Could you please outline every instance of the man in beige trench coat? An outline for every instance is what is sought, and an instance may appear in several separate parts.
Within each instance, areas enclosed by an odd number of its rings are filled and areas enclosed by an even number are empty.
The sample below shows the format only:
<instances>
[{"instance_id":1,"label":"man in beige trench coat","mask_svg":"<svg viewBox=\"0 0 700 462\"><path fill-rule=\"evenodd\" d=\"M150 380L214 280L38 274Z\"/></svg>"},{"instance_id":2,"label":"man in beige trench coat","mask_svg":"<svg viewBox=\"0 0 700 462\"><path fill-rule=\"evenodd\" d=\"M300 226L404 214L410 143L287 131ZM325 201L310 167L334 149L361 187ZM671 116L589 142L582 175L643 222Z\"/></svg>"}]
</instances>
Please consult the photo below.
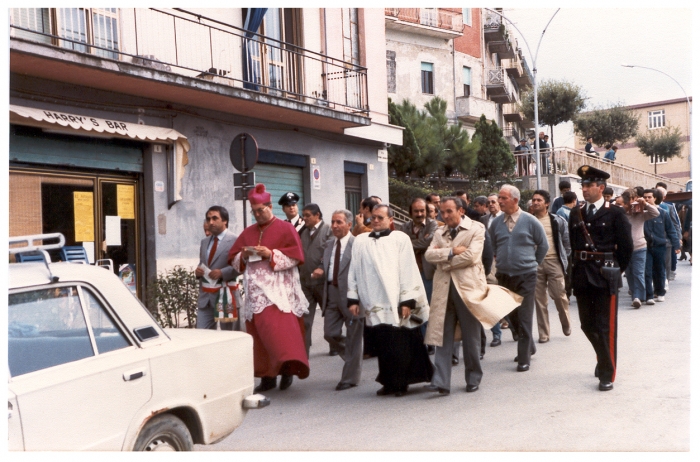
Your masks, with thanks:
<instances>
[{"instance_id":1,"label":"man in beige trench coat","mask_svg":"<svg viewBox=\"0 0 700 462\"><path fill-rule=\"evenodd\" d=\"M445 226L438 228L425 255L425 259L436 266L433 282L433 294L431 302L431 309L425 343L437 346L435 357L435 371L429 388L443 395L450 393L452 347L458 325L462 336L466 386L467 393L477 391L483 374L479 360L480 349L481 327L491 328L503 316L517 307L523 298L498 285L487 285L482 260L485 232L484 225L467 217L462 218L463 210L460 201L453 197L442 198L440 207Z\"/></svg>"}]
</instances>

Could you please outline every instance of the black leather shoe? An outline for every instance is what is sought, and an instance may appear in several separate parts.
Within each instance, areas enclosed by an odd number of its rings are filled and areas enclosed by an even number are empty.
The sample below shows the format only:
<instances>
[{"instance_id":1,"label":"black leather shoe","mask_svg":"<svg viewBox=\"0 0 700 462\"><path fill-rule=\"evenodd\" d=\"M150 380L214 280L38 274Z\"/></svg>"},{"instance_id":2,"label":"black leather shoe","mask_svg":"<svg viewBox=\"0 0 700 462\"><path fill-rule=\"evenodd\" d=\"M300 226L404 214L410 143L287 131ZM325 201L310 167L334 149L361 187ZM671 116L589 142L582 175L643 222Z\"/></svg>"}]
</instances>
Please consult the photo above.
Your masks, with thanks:
<instances>
[{"instance_id":1,"label":"black leather shoe","mask_svg":"<svg viewBox=\"0 0 700 462\"><path fill-rule=\"evenodd\" d=\"M458 364L459 363L459 359L457 357L453 356L452 357L452 364L453 366Z\"/></svg>"},{"instance_id":2,"label":"black leather shoe","mask_svg":"<svg viewBox=\"0 0 700 462\"><path fill-rule=\"evenodd\" d=\"M400 390L395 392L394 395L397 397L401 397L407 394L408 387L405 387Z\"/></svg>"},{"instance_id":3,"label":"black leather shoe","mask_svg":"<svg viewBox=\"0 0 700 462\"><path fill-rule=\"evenodd\" d=\"M276 377L262 377L260 384L254 388L254 393L259 393L273 389L277 387L277 381Z\"/></svg>"},{"instance_id":4,"label":"black leather shoe","mask_svg":"<svg viewBox=\"0 0 700 462\"><path fill-rule=\"evenodd\" d=\"M387 395L391 393L391 392L386 390L386 387L383 387L377 391L376 394L379 396Z\"/></svg>"},{"instance_id":5,"label":"black leather shoe","mask_svg":"<svg viewBox=\"0 0 700 462\"><path fill-rule=\"evenodd\" d=\"M518 372L529 371L530 367L528 364L518 364L517 369Z\"/></svg>"},{"instance_id":6,"label":"black leather shoe","mask_svg":"<svg viewBox=\"0 0 700 462\"><path fill-rule=\"evenodd\" d=\"M280 382L280 390L285 390L291 386L293 381L293 375L282 375L282 378Z\"/></svg>"},{"instance_id":7,"label":"black leather shoe","mask_svg":"<svg viewBox=\"0 0 700 462\"><path fill-rule=\"evenodd\" d=\"M467 385L466 388L466 392L470 393L473 392L477 391L479 388L479 386L477 385Z\"/></svg>"},{"instance_id":8,"label":"black leather shoe","mask_svg":"<svg viewBox=\"0 0 700 462\"><path fill-rule=\"evenodd\" d=\"M499 339L493 339L493 340L490 344L491 347L495 347L501 345L501 340Z\"/></svg>"},{"instance_id":9,"label":"black leather shoe","mask_svg":"<svg viewBox=\"0 0 700 462\"><path fill-rule=\"evenodd\" d=\"M335 389L337 391L341 391L358 386L355 384L347 383L343 382L339 382Z\"/></svg>"},{"instance_id":10,"label":"black leather shoe","mask_svg":"<svg viewBox=\"0 0 700 462\"><path fill-rule=\"evenodd\" d=\"M436 350L434 345L429 345L428 344L427 349L429 355L434 355Z\"/></svg>"},{"instance_id":11,"label":"black leather shoe","mask_svg":"<svg viewBox=\"0 0 700 462\"><path fill-rule=\"evenodd\" d=\"M329 352L329 356L338 356L339 354L338 352L334 350L330 350Z\"/></svg>"},{"instance_id":12,"label":"black leather shoe","mask_svg":"<svg viewBox=\"0 0 700 462\"><path fill-rule=\"evenodd\" d=\"M518 362L518 357L517 355L514 359L514 362ZM536 353L536 351L532 352L531 351L531 356L534 356Z\"/></svg>"},{"instance_id":13,"label":"black leather shoe","mask_svg":"<svg viewBox=\"0 0 700 462\"><path fill-rule=\"evenodd\" d=\"M513 335L513 341L518 341L519 339L519 335L516 333L511 334Z\"/></svg>"},{"instance_id":14,"label":"black leather shoe","mask_svg":"<svg viewBox=\"0 0 700 462\"><path fill-rule=\"evenodd\" d=\"M600 391L609 391L613 389L613 384L612 382L600 381L599 386L600 387L598 387Z\"/></svg>"}]
</instances>

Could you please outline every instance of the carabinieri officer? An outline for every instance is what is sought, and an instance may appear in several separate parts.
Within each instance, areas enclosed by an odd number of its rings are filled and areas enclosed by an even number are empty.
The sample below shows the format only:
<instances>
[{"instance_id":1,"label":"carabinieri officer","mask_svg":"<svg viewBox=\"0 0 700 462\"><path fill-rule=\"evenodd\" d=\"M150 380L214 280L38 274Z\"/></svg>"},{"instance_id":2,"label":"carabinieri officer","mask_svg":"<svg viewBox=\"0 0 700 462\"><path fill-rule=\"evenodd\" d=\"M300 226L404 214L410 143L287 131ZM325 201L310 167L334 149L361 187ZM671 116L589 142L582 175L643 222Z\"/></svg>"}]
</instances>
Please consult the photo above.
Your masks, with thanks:
<instances>
[{"instance_id":1,"label":"carabinieri officer","mask_svg":"<svg viewBox=\"0 0 700 462\"><path fill-rule=\"evenodd\" d=\"M631 227L623 208L612 206L602 196L609 174L592 166L584 165L579 168L577 173L581 178L582 191L585 201L580 203L571 211L569 227L573 259L572 285L577 301L582 330L590 341L597 355L597 364L594 375L599 378L599 391L611 391L615 377L617 357L617 316L620 273L624 271L630 261L633 250Z\"/></svg>"}]
</instances>

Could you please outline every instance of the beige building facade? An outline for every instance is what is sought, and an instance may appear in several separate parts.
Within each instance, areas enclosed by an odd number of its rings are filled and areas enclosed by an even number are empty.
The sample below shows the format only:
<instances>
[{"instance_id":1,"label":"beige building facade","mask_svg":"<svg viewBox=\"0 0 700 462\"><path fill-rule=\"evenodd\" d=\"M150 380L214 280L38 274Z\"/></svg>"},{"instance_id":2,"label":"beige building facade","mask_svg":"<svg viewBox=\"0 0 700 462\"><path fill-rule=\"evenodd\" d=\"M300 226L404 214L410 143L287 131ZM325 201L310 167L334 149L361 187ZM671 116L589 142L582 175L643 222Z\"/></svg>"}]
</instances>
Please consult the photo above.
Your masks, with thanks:
<instances>
[{"instance_id":1,"label":"beige building facade","mask_svg":"<svg viewBox=\"0 0 700 462\"><path fill-rule=\"evenodd\" d=\"M681 134L682 145L680 155L669 159L658 159L655 166L651 159L640 152L634 138L623 144L619 145L616 157L616 163L669 178L682 183L691 180L690 140L691 126L689 101L685 98L684 98L627 106L639 116L639 133L646 133L653 130L658 130L668 127L678 127ZM575 149L583 150L586 140L576 139ZM593 148L603 156L606 150L603 146L597 146ZM690 102L692 106L692 97Z\"/></svg>"}]
</instances>

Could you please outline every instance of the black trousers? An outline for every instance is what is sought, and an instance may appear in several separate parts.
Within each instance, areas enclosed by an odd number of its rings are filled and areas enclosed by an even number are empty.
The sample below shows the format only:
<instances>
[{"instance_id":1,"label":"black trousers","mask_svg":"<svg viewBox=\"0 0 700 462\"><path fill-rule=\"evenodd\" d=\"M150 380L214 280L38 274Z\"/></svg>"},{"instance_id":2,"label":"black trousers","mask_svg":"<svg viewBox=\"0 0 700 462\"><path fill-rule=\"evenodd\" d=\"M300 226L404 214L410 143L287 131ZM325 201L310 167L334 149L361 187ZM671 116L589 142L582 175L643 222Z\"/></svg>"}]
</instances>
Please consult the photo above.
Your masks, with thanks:
<instances>
[{"instance_id":1,"label":"black trousers","mask_svg":"<svg viewBox=\"0 0 700 462\"><path fill-rule=\"evenodd\" d=\"M524 297L521 305L511 312L508 316L511 328L515 329L519 336L518 343L518 364L530 364L531 355L535 353L536 349L532 337L532 330L535 301L535 290L537 278L537 270L523 274L510 276L497 272L496 277L500 285Z\"/></svg>"},{"instance_id":2,"label":"black trousers","mask_svg":"<svg viewBox=\"0 0 700 462\"><path fill-rule=\"evenodd\" d=\"M608 288L601 288L586 284L587 288L581 287L575 288L574 293L577 299L579 316L582 330L592 345L597 355L597 364L600 381L614 381L617 361L617 324L618 304L617 295L611 303L611 296Z\"/></svg>"}]
</instances>

